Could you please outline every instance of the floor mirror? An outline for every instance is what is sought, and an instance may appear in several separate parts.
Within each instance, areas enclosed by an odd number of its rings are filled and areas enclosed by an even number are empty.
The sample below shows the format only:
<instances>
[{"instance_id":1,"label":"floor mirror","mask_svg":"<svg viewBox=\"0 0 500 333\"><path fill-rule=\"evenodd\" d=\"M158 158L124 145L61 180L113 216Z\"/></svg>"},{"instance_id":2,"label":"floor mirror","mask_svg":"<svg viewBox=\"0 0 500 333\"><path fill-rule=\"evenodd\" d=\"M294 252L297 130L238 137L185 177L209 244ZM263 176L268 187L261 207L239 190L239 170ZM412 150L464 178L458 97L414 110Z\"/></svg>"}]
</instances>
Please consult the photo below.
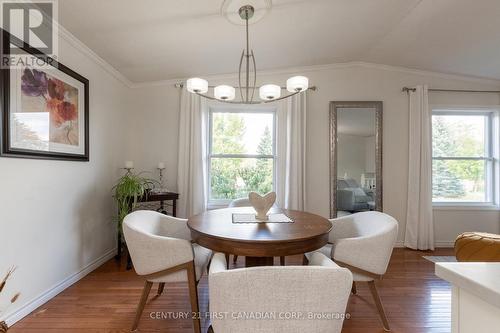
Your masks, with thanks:
<instances>
[{"instance_id":1,"label":"floor mirror","mask_svg":"<svg viewBox=\"0 0 500 333\"><path fill-rule=\"evenodd\" d=\"M375 210L382 211L382 123L383 103L379 101L332 101L330 105L330 214L331 218L343 216L359 212Z\"/></svg>"}]
</instances>

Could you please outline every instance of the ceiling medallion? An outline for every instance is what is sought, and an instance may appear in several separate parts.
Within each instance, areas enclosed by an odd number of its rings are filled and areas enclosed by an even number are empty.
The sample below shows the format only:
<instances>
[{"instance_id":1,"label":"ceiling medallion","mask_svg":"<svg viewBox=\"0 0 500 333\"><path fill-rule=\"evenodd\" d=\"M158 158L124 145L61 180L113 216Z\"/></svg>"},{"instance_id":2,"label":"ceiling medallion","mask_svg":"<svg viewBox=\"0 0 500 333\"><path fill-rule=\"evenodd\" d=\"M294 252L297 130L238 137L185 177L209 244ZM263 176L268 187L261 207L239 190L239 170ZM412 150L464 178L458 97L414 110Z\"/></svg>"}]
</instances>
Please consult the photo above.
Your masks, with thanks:
<instances>
[{"instance_id":1,"label":"ceiling medallion","mask_svg":"<svg viewBox=\"0 0 500 333\"><path fill-rule=\"evenodd\" d=\"M275 84L265 84L259 87L256 86L257 77L256 63L254 53L250 48L249 41L249 25L251 20L255 17L256 11L252 5L248 4L240 7L238 11L239 20L244 23L246 30L246 49L243 50L240 58L239 67L238 88L228 85L209 86L208 81L201 78L191 78L187 80L186 87L188 91L206 98L228 103L245 104L254 104L267 103L287 98L314 88L309 86L309 81L307 77L303 76L294 76L288 79L285 88ZM225 1L221 10L225 16L231 21L230 16L226 15L227 11L234 3L242 0ZM271 6L271 0L259 0L264 3L264 9ZM254 101L255 93L258 87L260 100ZM209 88L213 88L213 96L207 95ZM239 91L239 99L236 100L236 90ZM282 90L289 92L282 96ZM251 2L253 0L245 0Z\"/></svg>"}]
</instances>

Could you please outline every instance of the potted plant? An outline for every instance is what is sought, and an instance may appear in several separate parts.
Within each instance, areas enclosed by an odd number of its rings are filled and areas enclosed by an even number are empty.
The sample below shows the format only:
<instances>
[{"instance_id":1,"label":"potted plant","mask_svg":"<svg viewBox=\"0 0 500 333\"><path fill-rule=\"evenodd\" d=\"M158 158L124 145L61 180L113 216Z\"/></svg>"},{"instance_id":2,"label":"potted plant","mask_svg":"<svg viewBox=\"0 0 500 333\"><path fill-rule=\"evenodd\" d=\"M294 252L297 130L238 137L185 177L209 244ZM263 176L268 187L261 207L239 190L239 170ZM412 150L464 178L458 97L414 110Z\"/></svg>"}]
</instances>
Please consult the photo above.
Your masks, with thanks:
<instances>
[{"instance_id":1,"label":"potted plant","mask_svg":"<svg viewBox=\"0 0 500 333\"><path fill-rule=\"evenodd\" d=\"M147 196L148 192L153 188L157 181L141 176L141 174L135 174L129 171L119 179L117 184L113 187L114 195L118 208L118 222L117 227L120 234L122 233L122 227L123 219L133 210L137 203L138 199L144 196Z\"/></svg>"}]
</instances>

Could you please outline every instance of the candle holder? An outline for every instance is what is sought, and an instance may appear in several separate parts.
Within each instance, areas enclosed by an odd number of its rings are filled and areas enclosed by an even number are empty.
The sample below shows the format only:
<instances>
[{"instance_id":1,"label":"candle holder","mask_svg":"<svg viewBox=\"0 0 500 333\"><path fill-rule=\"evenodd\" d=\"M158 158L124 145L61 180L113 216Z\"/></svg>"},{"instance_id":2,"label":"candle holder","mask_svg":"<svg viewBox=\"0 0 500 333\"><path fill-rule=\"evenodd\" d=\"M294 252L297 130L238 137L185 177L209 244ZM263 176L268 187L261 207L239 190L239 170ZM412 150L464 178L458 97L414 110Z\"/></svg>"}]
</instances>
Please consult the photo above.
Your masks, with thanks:
<instances>
[{"instance_id":1,"label":"candle holder","mask_svg":"<svg viewBox=\"0 0 500 333\"><path fill-rule=\"evenodd\" d=\"M163 173L166 168L163 166L158 166L157 168L159 171L159 178L160 188L155 191L158 193L164 193L168 192L168 190L164 185L164 177Z\"/></svg>"},{"instance_id":2,"label":"candle holder","mask_svg":"<svg viewBox=\"0 0 500 333\"><path fill-rule=\"evenodd\" d=\"M126 167L121 169L126 170L126 175L129 175L133 172L131 171L135 168L132 168Z\"/></svg>"},{"instance_id":3,"label":"candle holder","mask_svg":"<svg viewBox=\"0 0 500 333\"><path fill-rule=\"evenodd\" d=\"M125 165L122 169L126 170L126 175L130 175L131 174L133 169L134 169L134 165L133 161L125 161Z\"/></svg>"}]
</instances>

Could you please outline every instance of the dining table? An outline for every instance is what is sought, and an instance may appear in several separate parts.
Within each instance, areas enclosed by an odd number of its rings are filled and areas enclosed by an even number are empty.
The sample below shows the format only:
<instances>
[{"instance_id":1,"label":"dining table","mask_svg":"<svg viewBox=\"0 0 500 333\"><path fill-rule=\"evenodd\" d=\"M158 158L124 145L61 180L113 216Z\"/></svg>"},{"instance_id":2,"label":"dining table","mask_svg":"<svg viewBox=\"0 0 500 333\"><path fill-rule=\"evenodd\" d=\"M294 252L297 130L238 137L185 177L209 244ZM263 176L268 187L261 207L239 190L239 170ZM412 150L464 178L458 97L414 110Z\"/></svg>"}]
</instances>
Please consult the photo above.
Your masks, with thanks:
<instances>
[{"instance_id":1,"label":"dining table","mask_svg":"<svg viewBox=\"0 0 500 333\"><path fill-rule=\"evenodd\" d=\"M187 223L190 230L193 241L202 246L217 252L245 257L245 267L264 266L273 266L274 257L281 257L307 253L319 249L328 243L329 235L332 225L329 220L316 214L297 210L281 209L274 207L270 209L269 214L285 214L292 222L268 222L264 221L243 223L235 222L233 214L255 214L255 210L251 207L236 207L210 210L189 218Z\"/></svg>"}]
</instances>

